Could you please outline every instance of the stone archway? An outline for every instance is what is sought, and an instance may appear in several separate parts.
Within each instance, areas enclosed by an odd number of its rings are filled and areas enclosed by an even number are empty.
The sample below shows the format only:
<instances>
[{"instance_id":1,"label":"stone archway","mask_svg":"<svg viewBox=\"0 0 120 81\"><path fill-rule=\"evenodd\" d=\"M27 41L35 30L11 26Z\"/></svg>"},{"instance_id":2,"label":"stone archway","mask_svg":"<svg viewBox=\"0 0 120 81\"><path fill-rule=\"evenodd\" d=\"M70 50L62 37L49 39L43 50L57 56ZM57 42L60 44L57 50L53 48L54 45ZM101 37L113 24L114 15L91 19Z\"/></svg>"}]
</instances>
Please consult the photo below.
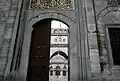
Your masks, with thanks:
<instances>
[{"instance_id":1,"label":"stone archway","mask_svg":"<svg viewBox=\"0 0 120 81\"><path fill-rule=\"evenodd\" d=\"M21 62L20 69L23 68L22 71L24 68L24 72L20 71L19 73L22 73L19 75L24 74L24 76L28 76L27 75L29 76L28 74L32 74L30 73L29 72L29 67L27 67L31 64L29 63L31 58L28 58L33 56L31 56L28 55L32 53L30 53L31 51L30 45L31 47L30 41L32 43L31 37L32 38L33 38L33 34L32 36L34 30L35 30L34 26L37 26L38 24L38 29L36 29L38 31L40 27L43 27L41 26L42 24L43 26L43 22L41 21L46 21L44 23L47 23L48 21L51 22L51 20L56 20L56 19L50 18L46 18L48 19L43 19L39 21L33 25L29 27L26 28L24 42L23 47L23 51L22 55L24 55L20 58L25 60L21 60L25 62ZM38 57L40 60L40 56L39 55L35 55L37 56L34 56L37 60ZM38 49L42 48L40 47L42 46L38 46L37 50L39 53ZM44 77L41 77L46 79L47 80L42 79L45 81L48 81L48 79ZM47 69L46 73L50 73L47 71L50 69L46 68ZM44 67L48 67L49 63L46 65L48 66L44 65L46 66ZM50 28L49 26L51 25L48 23L50 25L46 25ZM46 61L48 62L48 59L47 57ZM59 20L57 18L57 22L58 21L61 21ZM27 79L29 81L31 80L32 81L31 79ZM39 35L37 36L40 36L40 33L38 33ZM42 35L43 37L41 37L44 39L43 36L44 37L43 35L43 34ZM48 76L47 75L49 74L46 74L47 78ZM38 38L36 37L36 39L40 39ZM44 31L39 30L42 32ZM49 34L48 38L50 36ZM46 56L49 57L49 56L50 55ZM26 78L27 77L24 78L25 80ZM28 66L23 66L26 65ZM40 22L41 24L40 26ZM39 66L41 66L40 64ZM28 68L28 72L27 70ZM37 80L39 81L39 79ZM33 81L35 81L34 79ZM50 31L49 32L50 34ZM49 46L48 47L49 49ZM30 75L31 76L33 75Z\"/></svg>"},{"instance_id":2,"label":"stone archway","mask_svg":"<svg viewBox=\"0 0 120 81\"><path fill-rule=\"evenodd\" d=\"M21 62L19 70L17 74L19 75L17 76L20 76L23 81L26 81L27 72L29 57L29 51L30 49L29 46L30 48L31 36L33 29L32 25L35 24L35 23L45 19L51 19L60 21L67 25L69 28L70 31L72 26L73 27L75 27L72 29L76 29L75 26L76 26L74 20L62 14L54 13L48 13L50 14L47 13L45 14L40 14L29 19L26 23L26 25L24 37L22 49L22 54L21 59L20 63ZM75 35L77 34L72 32L69 36L70 38L72 36L73 41L74 39L75 41L71 43L71 46L74 46L72 47L73 49L75 45L72 44L76 43L76 36ZM71 68L68 70L72 71L74 70L71 70L76 68ZM71 50L68 52L71 53L70 51L74 52L76 52ZM68 39L70 40L72 39L70 39ZM71 54L70 56L72 56ZM76 70L77 72L77 69ZM75 73L75 70L74 71Z\"/></svg>"}]
</instances>

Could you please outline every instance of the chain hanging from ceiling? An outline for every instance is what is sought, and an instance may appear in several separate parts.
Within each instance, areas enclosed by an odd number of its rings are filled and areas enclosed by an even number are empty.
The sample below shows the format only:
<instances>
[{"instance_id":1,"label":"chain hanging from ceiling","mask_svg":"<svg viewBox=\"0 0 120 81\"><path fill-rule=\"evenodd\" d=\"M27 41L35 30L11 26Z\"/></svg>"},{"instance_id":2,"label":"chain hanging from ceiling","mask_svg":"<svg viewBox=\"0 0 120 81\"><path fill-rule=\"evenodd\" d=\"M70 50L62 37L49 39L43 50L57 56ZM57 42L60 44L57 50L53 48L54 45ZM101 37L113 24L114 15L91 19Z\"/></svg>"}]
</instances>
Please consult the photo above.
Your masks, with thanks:
<instances>
[{"instance_id":1,"label":"chain hanging from ceiling","mask_svg":"<svg viewBox=\"0 0 120 81\"><path fill-rule=\"evenodd\" d=\"M72 4L71 0L31 0L30 7L30 8L34 8L45 9L51 8L64 9L71 9L72 8Z\"/></svg>"}]
</instances>

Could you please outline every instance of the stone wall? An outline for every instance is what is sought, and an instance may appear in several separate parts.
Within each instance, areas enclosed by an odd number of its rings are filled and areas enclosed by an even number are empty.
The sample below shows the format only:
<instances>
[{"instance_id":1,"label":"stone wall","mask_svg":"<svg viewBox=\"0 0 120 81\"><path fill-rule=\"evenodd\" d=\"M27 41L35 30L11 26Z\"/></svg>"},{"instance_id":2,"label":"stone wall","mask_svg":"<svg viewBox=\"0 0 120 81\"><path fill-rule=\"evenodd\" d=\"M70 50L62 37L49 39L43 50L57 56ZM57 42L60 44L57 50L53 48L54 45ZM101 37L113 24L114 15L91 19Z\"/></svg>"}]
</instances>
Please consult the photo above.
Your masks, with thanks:
<instances>
[{"instance_id":1,"label":"stone wall","mask_svg":"<svg viewBox=\"0 0 120 81\"><path fill-rule=\"evenodd\" d=\"M91 42L89 45L89 46L96 49L98 47L98 50L96 50L97 53L94 53L90 52L91 54L89 55L91 55L95 54L93 57L96 57L94 56L97 55L97 60L99 60L97 64L98 66L98 63L101 67L101 72L98 72L101 74L99 74L103 81L119 81L119 69L115 67L113 63L112 62L112 57L110 57L110 52L108 51L112 49L107 49L109 48L108 45L109 39L107 39L108 37L106 30L108 26L113 25L114 28L115 26L115 24L119 24L120 23L119 14L119 6L114 7L116 6L107 5L107 0L93 0L93 2L91 3L93 6L93 8L91 12L90 10L91 14L92 15L88 15L88 16L88 37L90 33L91 33L92 37L89 38L93 40L92 41L92 43L90 39L89 41ZM92 18L94 21L95 19L94 23L96 24L91 24L90 26L89 21L90 23ZM95 41L97 41L98 45L96 48L95 46ZM95 67L92 67L93 65L92 63L91 69ZM92 55L91 57L91 62L92 60ZM96 34L95 36L93 35L92 34ZM97 35L97 39L95 38ZM89 6L88 10L90 8ZM93 63L95 61L94 59ZM99 51L99 54L97 54L98 53ZM89 17L93 17L91 18ZM94 69L93 71L95 71ZM89 4L90 6L90 3ZM100 67L99 68L100 70ZM90 21L89 20L90 19Z\"/></svg>"},{"instance_id":2,"label":"stone wall","mask_svg":"<svg viewBox=\"0 0 120 81\"><path fill-rule=\"evenodd\" d=\"M99 56L99 52L98 45L97 41L96 24L94 17L94 11L93 7L92 2L91 0L86 0L84 3L84 0L79 0L74 2L74 8L75 9L66 11L64 10L52 10L48 11L44 10L25 10L26 6L25 6L28 1L24 1L24 5L23 7L21 6L23 1L24 0L1 0L0 3L0 27L0 67L1 65L0 72L0 81L6 78L7 77L9 81L9 76L12 76L12 74L9 74L11 66L12 68L13 74L16 72L14 70L16 65L15 64L19 62L20 61L20 57L16 57L19 56L19 51L22 47L22 43L24 35L23 32L24 34L25 23L23 23L23 20L27 21L32 18L35 17L37 18L33 20L35 21L39 19L45 18L46 15L49 18L54 18L62 20L66 19L61 16L62 15L66 15L64 16L68 17L74 21L74 25L71 25L71 34L72 34L70 39L71 41L71 45L70 49L71 49L70 53L72 54L71 57L71 80L75 80L77 81L81 80L85 81L88 80L90 81L91 79L91 74L92 72L93 81L100 81L101 79L100 65ZM99 1L101 4L98 5L96 10L100 10L102 2ZM26 16L23 14L27 11L28 11L27 17L26 19L22 16ZM17 41L16 47L14 49L15 42ZM17 62L16 63L16 59L19 59L19 61ZM19 31L16 30L20 27ZM70 22L69 18L67 21ZM15 39L16 37L17 34L17 40ZM13 62L12 66L11 65L11 62ZM17 33L17 32L19 32L18 36ZM97 2L98 0L94 1ZM16 49L15 50L15 51L12 50ZM14 60L11 59L15 58L14 59ZM89 65L90 63L91 65L91 66ZM76 69L76 70L74 69L75 67ZM58 16L55 15L57 14ZM89 46L88 44L89 42ZM89 48L89 52L88 50ZM90 71L91 69L91 73Z\"/></svg>"},{"instance_id":3,"label":"stone wall","mask_svg":"<svg viewBox=\"0 0 120 81\"><path fill-rule=\"evenodd\" d=\"M67 10L56 10L52 9L48 10L43 10L27 9L29 1L28 0L24 1L24 4L22 4L23 0L1 0L0 3L0 81L4 79L8 78L8 81L10 80L9 77L12 76L15 76L15 72L19 74L22 70L26 64L22 63L24 62L27 63L27 61L22 61L20 60L25 59L24 55L22 55L22 45L24 37L24 32L26 27L33 25L33 23L37 22L45 18L52 18L60 20L64 22L65 22L71 26L70 29L71 37L70 39L71 43L70 48L70 52L71 56L70 57L71 75L70 80L73 81L91 81L91 76L93 81L102 81L100 80L107 81L113 81L111 80L119 81L119 69L116 70L109 60L112 60L109 58L109 53L106 45L108 41L106 39L105 28L106 24L113 24L120 23L119 14L120 14L118 8L119 7L115 8L112 7L106 8L107 6L105 0L75 0L74 2L73 9ZM15 67L19 67L18 63L21 63L20 69L18 71L15 71ZM17 76L18 80L22 78L22 80L27 76ZM108 13L110 11L114 10L118 11L114 15L113 12ZM12 67L13 75L12 75L12 71L10 75L9 73L10 71L10 67ZM115 20L111 17L117 17L116 20ZM23 58L19 58L21 54ZM13 46L15 45L16 47ZM11 64L12 61L12 66Z\"/></svg>"},{"instance_id":4,"label":"stone wall","mask_svg":"<svg viewBox=\"0 0 120 81\"><path fill-rule=\"evenodd\" d=\"M11 47L13 39L12 36L13 38L13 33L14 33L13 31L15 27L16 13L17 15L18 5L18 1L16 0L1 0L0 3L0 81L1 81L5 78L6 74L6 73L10 68L10 66L9 66L11 62L10 62L12 59L12 54L11 54L13 50Z\"/></svg>"}]
</instances>

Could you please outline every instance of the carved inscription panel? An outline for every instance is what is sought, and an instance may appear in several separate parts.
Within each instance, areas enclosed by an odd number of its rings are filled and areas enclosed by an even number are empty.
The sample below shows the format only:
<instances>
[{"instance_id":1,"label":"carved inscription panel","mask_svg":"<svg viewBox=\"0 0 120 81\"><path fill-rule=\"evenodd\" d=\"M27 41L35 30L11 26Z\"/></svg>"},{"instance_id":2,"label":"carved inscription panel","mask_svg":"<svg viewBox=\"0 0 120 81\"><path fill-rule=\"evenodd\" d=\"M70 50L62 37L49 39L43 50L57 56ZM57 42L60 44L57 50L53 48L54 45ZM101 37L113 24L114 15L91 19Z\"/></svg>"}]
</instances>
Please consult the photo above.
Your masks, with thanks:
<instances>
[{"instance_id":1,"label":"carved inscription panel","mask_svg":"<svg viewBox=\"0 0 120 81\"><path fill-rule=\"evenodd\" d=\"M31 0L30 4L30 8L34 8L45 9L50 9L48 8L55 9L72 9L73 8L72 3L72 1L70 0Z\"/></svg>"}]
</instances>

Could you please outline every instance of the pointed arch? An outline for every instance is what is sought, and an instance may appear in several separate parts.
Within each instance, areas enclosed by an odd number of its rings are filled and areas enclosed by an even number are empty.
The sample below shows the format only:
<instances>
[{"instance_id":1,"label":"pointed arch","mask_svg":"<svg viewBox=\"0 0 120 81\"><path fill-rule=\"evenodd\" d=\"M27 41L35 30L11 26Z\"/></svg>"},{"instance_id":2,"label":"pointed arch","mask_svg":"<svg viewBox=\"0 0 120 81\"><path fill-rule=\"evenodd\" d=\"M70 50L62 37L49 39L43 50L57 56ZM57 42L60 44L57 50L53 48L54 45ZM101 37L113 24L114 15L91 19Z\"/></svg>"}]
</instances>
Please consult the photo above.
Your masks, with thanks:
<instances>
[{"instance_id":1,"label":"pointed arch","mask_svg":"<svg viewBox=\"0 0 120 81\"><path fill-rule=\"evenodd\" d=\"M68 60L68 56L66 55L67 54L61 51L57 51L55 52L54 52L50 58L50 59L59 54L60 55L64 57L64 58Z\"/></svg>"}]
</instances>

